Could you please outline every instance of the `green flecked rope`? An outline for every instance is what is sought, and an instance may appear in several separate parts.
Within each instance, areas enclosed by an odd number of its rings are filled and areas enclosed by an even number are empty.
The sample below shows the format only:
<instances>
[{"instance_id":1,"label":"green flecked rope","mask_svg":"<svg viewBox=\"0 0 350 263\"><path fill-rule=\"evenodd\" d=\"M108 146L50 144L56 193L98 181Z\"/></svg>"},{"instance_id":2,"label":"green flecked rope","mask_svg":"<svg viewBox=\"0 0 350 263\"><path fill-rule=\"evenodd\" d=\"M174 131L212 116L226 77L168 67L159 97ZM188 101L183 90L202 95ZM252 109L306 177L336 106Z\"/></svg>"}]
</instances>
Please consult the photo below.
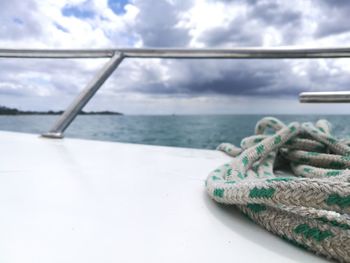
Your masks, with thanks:
<instances>
[{"instance_id":1,"label":"green flecked rope","mask_svg":"<svg viewBox=\"0 0 350 263\"><path fill-rule=\"evenodd\" d=\"M287 125L275 118L267 117L258 122L255 129L255 135L242 140L240 148L228 143L220 144L218 148L233 157L232 161L221 166L210 173L206 181L206 188L211 198L220 203L237 205L240 210L266 229L299 246L342 262L350 262L350 142L346 140L338 140L331 135L331 124L325 120L320 120L315 124L294 122ZM285 172L277 172L278 169Z\"/></svg>"}]
</instances>

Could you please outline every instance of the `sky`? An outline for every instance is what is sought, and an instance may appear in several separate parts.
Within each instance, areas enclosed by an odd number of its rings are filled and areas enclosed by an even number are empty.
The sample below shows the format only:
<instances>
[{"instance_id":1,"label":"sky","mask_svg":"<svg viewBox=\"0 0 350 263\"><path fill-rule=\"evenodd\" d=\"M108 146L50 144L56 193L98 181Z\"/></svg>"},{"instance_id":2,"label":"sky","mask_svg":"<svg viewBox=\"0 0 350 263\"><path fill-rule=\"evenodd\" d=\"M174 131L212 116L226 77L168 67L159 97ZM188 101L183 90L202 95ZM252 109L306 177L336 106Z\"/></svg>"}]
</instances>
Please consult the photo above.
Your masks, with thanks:
<instances>
[{"instance_id":1,"label":"sky","mask_svg":"<svg viewBox=\"0 0 350 263\"><path fill-rule=\"evenodd\" d=\"M276 0L46 0L0 0L0 48L45 48L68 49L136 47L215 48L253 47L331 47L350 46L350 24L347 17L350 12L350 2L346 0L296 0L292 1ZM350 104L299 104L297 95L303 91L321 91L348 90L350 86L350 59L346 59L282 60L192 60L126 59L87 105L85 110L112 110L130 114L232 114L236 113L253 114L267 114L350 113ZM47 59L0 59L0 104L25 110L60 110L65 108L108 60L104 59L57 60Z\"/></svg>"}]
</instances>

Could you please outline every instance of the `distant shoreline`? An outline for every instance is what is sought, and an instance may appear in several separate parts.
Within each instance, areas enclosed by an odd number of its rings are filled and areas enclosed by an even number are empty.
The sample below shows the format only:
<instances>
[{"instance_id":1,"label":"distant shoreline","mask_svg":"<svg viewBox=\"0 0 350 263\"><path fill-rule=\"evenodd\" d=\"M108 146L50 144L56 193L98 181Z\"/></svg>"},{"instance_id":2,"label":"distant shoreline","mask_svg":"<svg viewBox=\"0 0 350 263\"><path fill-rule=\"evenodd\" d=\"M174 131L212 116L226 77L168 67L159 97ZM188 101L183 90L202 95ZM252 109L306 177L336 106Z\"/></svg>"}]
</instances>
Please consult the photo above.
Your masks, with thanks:
<instances>
[{"instance_id":1,"label":"distant shoreline","mask_svg":"<svg viewBox=\"0 0 350 263\"><path fill-rule=\"evenodd\" d=\"M62 111L51 111L53 110L45 111L25 111L19 110L15 108L10 108L2 106L0 106L0 115L12 115L10 116L17 115L60 115L64 112ZM123 115L122 113L110 111L93 111L85 112L87 111L82 111L78 114L81 115Z\"/></svg>"}]
</instances>

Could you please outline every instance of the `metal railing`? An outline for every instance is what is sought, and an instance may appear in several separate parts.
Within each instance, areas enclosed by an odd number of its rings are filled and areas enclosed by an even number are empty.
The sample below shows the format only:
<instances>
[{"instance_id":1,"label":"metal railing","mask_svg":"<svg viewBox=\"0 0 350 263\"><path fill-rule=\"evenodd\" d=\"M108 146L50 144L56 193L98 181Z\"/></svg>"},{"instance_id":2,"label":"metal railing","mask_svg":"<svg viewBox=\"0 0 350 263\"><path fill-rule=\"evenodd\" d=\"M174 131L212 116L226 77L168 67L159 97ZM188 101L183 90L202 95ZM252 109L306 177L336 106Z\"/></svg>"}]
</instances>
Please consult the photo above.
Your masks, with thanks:
<instances>
[{"instance_id":1,"label":"metal railing","mask_svg":"<svg viewBox=\"0 0 350 263\"><path fill-rule=\"evenodd\" d=\"M111 58L106 64L98 73L87 85L59 118L50 130L42 135L51 138L63 138L63 133L83 108L125 58L162 58L185 59L286 59L304 59L327 58L350 58L350 48L306 48L302 49L280 48L244 48L222 49L177 49L155 48L129 48L111 49L89 50L53 50L7 49L0 49L0 58L48 58L61 59L84 58ZM330 92L314 93L302 93L300 96L300 102L350 102L350 92L341 92L343 93Z\"/></svg>"},{"instance_id":2,"label":"metal railing","mask_svg":"<svg viewBox=\"0 0 350 263\"><path fill-rule=\"evenodd\" d=\"M334 91L330 92L302 92L299 96L300 102L305 103L346 103L350 102L350 91Z\"/></svg>"}]
</instances>

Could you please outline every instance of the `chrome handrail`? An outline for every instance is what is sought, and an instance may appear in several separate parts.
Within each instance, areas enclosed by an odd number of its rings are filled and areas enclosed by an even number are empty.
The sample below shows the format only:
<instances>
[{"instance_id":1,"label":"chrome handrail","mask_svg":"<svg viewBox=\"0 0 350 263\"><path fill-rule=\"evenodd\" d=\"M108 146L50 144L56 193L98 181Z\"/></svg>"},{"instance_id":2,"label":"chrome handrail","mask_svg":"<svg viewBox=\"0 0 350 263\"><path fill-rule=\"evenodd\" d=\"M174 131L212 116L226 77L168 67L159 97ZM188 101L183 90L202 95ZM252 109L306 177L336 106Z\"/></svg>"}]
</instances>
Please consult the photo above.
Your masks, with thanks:
<instances>
[{"instance_id":1,"label":"chrome handrail","mask_svg":"<svg viewBox=\"0 0 350 263\"><path fill-rule=\"evenodd\" d=\"M208 59L212 58L219 59L304 59L327 58L341 58L350 57L350 47L339 47L337 48L242 48L220 49L186 49L164 48L134 48L77 50L31 49L0 49L0 58L52 58L59 59L82 58L111 58L107 63L91 81L87 85L76 98L68 107L49 131L43 134L44 137L55 138L63 138L63 133L78 114L125 58L165 58L188 59ZM334 98L333 94L323 95L316 100L311 98L316 94L302 93L300 97L301 102L325 102L327 99ZM349 96L345 101L350 101ZM337 102L341 99L332 101Z\"/></svg>"},{"instance_id":2,"label":"chrome handrail","mask_svg":"<svg viewBox=\"0 0 350 263\"><path fill-rule=\"evenodd\" d=\"M299 96L300 102L305 103L346 103L350 102L350 91L330 91L328 92L303 92L299 94Z\"/></svg>"},{"instance_id":3,"label":"chrome handrail","mask_svg":"<svg viewBox=\"0 0 350 263\"><path fill-rule=\"evenodd\" d=\"M122 53L124 57L135 58L214 58L222 59L229 58L241 59L239 58L266 59L277 58L281 59L294 58L335 58L350 57L350 47L339 47L337 48L241 48L219 49L209 49L205 48L201 49L192 49L188 48L184 49L180 48L130 48L108 49L63 49L59 50L49 49L0 49L0 57L15 58L100 58L104 58L113 57L115 53Z\"/></svg>"}]
</instances>

